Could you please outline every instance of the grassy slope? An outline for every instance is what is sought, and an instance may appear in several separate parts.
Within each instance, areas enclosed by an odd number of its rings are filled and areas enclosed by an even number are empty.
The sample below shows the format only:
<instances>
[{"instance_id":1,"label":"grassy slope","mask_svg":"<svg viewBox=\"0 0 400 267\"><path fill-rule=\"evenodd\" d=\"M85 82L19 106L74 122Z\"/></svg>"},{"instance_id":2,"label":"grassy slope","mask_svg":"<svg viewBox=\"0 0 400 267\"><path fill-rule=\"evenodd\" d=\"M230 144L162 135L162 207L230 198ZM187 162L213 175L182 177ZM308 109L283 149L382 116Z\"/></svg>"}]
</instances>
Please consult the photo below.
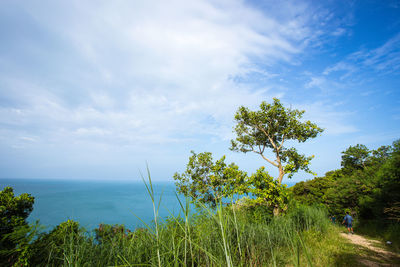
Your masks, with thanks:
<instances>
[{"instance_id":1,"label":"grassy slope","mask_svg":"<svg viewBox=\"0 0 400 267\"><path fill-rule=\"evenodd\" d=\"M68 222L51 235L44 238L41 244L32 245L27 263L18 266L361 266L362 260L370 260L374 262L400 264L394 259L379 259L380 254L353 244L339 234L344 230L333 225L328 221L325 211L315 207L299 206L291 209L288 214L275 218L255 218L253 214L246 211L234 211L230 208L223 208L214 213L197 215L196 217L171 217L165 221L159 222L158 229L139 229L127 235L112 228L97 241L80 231L73 222Z\"/></svg>"},{"instance_id":2,"label":"grassy slope","mask_svg":"<svg viewBox=\"0 0 400 267\"><path fill-rule=\"evenodd\" d=\"M288 215L278 218L274 218L269 222L261 223L242 216L247 214L236 214L236 224L234 214L225 210L221 210L220 216L202 216L186 225L184 220L170 220L159 225L158 236L148 230L135 231L129 239L118 235L104 240L101 244L97 245L90 242L77 242L76 238L67 239L63 246L63 260L57 262L65 265L74 264L79 265L98 266L113 265L132 266L136 264L143 264L153 266L204 266L357 266L357 248L339 235L339 229L328 222L323 211L313 208L303 206L296 209Z\"/></svg>"}]
</instances>

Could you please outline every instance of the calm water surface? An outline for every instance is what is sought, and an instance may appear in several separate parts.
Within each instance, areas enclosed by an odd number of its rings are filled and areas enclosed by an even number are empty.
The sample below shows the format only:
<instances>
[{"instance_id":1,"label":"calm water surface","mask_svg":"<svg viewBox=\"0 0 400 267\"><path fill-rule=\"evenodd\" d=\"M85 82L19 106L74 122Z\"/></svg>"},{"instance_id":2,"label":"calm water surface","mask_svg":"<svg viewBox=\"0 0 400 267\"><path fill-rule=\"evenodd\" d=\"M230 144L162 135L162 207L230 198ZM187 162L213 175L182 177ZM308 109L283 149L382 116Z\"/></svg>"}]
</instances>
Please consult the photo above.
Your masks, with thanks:
<instances>
[{"instance_id":1,"label":"calm water surface","mask_svg":"<svg viewBox=\"0 0 400 267\"><path fill-rule=\"evenodd\" d=\"M33 211L27 221L32 222L39 220L41 224L49 227L53 227L68 219L72 219L77 221L87 229L92 229L96 227L101 223L114 224L125 224L128 228L133 229L137 227L142 227L143 223L135 216L135 214L148 224L153 220L153 207L145 186L143 182L120 182L98 181L60 181L25 179L0 179L0 187L1 191L5 186L10 186L14 188L15 196L24 193L28 193L35 197L35 202ZM175 186L173 182L165 183L158 182L153 185L155 189L157 201L162 196L159 213L161 217L167 217L170 213L178 214L180 210L178 201L175 194Z\"/></svg>"}]
</instances>

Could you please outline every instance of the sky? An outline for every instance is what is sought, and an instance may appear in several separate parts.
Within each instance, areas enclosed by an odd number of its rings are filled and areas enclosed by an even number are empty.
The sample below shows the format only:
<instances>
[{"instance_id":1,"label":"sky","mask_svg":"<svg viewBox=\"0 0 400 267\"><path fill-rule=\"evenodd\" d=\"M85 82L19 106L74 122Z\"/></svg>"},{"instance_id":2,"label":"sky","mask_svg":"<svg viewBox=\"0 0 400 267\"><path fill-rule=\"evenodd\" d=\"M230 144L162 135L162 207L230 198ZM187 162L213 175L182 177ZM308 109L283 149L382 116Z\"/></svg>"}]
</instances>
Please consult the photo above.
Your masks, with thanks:
<instances>
[{"instance_id":1,"label":"sky","mask_svg":"<svg viewBox=\"0 0 400 267\"><path fill-rule=\"evenodd\" d=\"M154 180L171 181L174 173L184 171L191 152L212 152L215 160L226 154L226 162L234 162L250 174L263 165L274 176L277 171L258 155L238 153L229 150L233 132L235 111L242 105L256 111L262 101L270 102L277 96L286 107L305 110L304 118L325 129L319 137L300 144L292 143L302 153L315 156L310 167L319 176L340 167L341 152L351 145L363 144L372 149L389 144L400 138L400 1L249 1L235 0L105 1L56 1L17 0L0 2L0 178L88 179L93 180L140 180L140 171L145 172L147 163ZM314 178L300 171L292 180L284 179L288 183Z\"/></svg>"}]
</instances>

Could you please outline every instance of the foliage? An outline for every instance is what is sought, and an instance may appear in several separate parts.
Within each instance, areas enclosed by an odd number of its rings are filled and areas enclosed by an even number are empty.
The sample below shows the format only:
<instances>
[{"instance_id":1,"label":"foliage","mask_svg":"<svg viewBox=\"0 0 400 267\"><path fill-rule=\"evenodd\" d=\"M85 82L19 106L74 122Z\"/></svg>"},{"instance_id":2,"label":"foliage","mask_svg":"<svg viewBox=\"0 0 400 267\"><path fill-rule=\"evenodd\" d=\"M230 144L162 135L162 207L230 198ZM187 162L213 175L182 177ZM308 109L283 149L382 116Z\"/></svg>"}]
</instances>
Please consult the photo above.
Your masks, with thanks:
<instances>
[{"instance_id":1,"label":"foliage","mask_svg":"<svg viewBox=\"0 0 400 267\"><path fill-rule=\"evenodd\" d=\"M247 181L248 188L248 192L256 198L251 201L256 204L263 204L271 207L275 207L285 209L287 205L289 196L285 185L281 185L275 180L265 171L264 167L260 167L255 174L251 175Z\"/></svg>"},{"instance_id":2,"label":"foliage","mask_svg":"<svg viewBox=\"0 0 400 267\"><path fill-rule=\"evenodd\" d=\"M185 172L181 174L175 173L174 178L176 181L177 191L201 203L209 204L215 207L217 202L222 198L231 196L235 194L243 194L246 189L245 181L247 174L239 169L237 165L233 163L227 165L225 162L225 156L213 163L212 154L209 152L205 152L198 154L191 151L192 155L189 159Z\"/></svg>"},{"instance_id":3,"label":"foliage","mask_svg":"<svg viewBox=\"0 0 400 267\"><path fill-rule=\"evenodd\" d=\"M95 242L90 238L84 236L80 230L76 228L72 222L63 223L54 230L42 237L40 243L34 241L31 252L37 252L43 248L43 253L30 257L28 262L29 266L116 266L130 266L135 265L160 266L246 266L275 265L279 266L292 265L297 266L318 260L319 255L311 255L307 252L314 244L305 241L305 235L318 236L320 241L331 229L324 210L314 207L295 207L288 215L273 217L266 221L257 221L251 211L246 209L237 209L233 206L223 207L218 205L215 212L203 206L206 210L200 214L189 219L187 223L179 217L170 216L167 220L161 222L158 231L159 244L156 240L156 233L154 229L145 230L140 227L127 236L113 232L111 225L106 226L108 235L102 237L99 243ZM53 244L57 244L59 250L54 250ZM71 231L63 231L72 225ZM157 250L160 256L158 261Z\"/></svg>"},{"instance_id":4,"label":"foliage","mask_svg":"<svg viewBox=\"0 0 400 267\"><path fill-rule=\"evenodd\" d=\"M48 233L44 232L38 234L36 239L30 244L26 254L28 264L26 266L38 266L46 263L51 266L62 266L65 250L69 249L64 245L68 242L73 242L77 243L85 240L84 234L84 230L80 227L78 222L72 220L68 220L58 225L49 232Z\"/></svg>"},{"instance_id":5,"label":"foliage","mask_svg":"<svg viewBox=\"0 0 400 267\"><path fill-rule=\"evenodd\" d=\"M253 151L259 154L271 164L279 169L279 176L276 181L262 168L249 177L232 162L229 166L225 162L225 156L213 163L211 152L197 154L192 151L185 172L181 174L175 173L174 177L178 192L190 197L198 203L205 203L215 207L217 202L223 198L235 195L251 194L257 198L253 200L253 204L262 204L275 207L274 214L278 214L280 209L284 208L288 200L288 195L285 189L281 184L284 175L288 174L289 178L300 169L310 173L309 164L313 156L309 157L299 154L295 148L283 146L285 141L295 140L299 142L304 142L310 138L314 138L323 130L309 121L301 122L304 111L284 107L278 99L274 99L273 104L261 103L259 111L251 111L247 108L241 106L234 117L237 123L235 130L237 138L231 141L231 150L245 152ZM272 149L276 157L273 162L264 155L265 148Z\"/></svg>"},{"instance_id":6,"label":"foliage","mask_svg":"<svg viewBox=\"0 0 400 267\"><path fill-rule=\"evenodd\" d=\"M307 181L302 181L295 184L291 189L296 200L300 201L302 203L309 205L316 203L326 203L326 194L327 190L333 186L334 180L327 175L326 177L318 177L314 179Z\"/></svg>"},{"instance_id":7,"label":"foliage","mask_svg":"<svg viewBox=\"0 0 400 267\"><path fill-rule=\"evenodd\" d=\"M27 226L26 220L29 215L33 209L34 199L30 194L22 194L16 197L14 194L13 188L9 187L5 187L0 193L0 265L6 266L14 261L13 258L17 257L14 252L17 244L15 241L15 238L11 238L10 234L18 230L20 233L20 229Z\"/></svg>"},{"instance_id":8,"label":"foliage","mask_svg":"<svg viewBox=\"0 0 400 267\"><path fill-rule=\"evenodd\" d=\"M300 121L305 111L301 111L296 109L285 108L278 99L274 98L272 105L262 101L259 111L252 111L245 107L240 107L236 113L235 119L237 123L234 129L237 136L235 140L231 140L231 150L245 153L250 152L254 152L261 155L267 162L278 168L279 174L278 181L280 185L284 175L287 174L290 179L293 174L299 170L303 170L307 172L312 173L308 166L313 156L308 157L304 155L299 154L295 148L287 148L283 142L293 140L302 142L315 137L324 130L309 121L303 122ZM265 156L265 149L271 149L275 156L275 160L271 160Z\"/></svg>"},{"instance_id":9,"label":"foliage","mask_svg":"<svg viewBox=\"0 0 400 267\"><path fill-rule=\"evenodd\" d=\"M355 146L351 146L346 150L342 153L342 158L341 165L343 169L346 173L350 173L356 170L361 170L365 168L366 166L366 162L367 162L370 155L370 151L368 149L365 145L358 144Z\"/></svg>"},{"instance_id":10,"label":"foliage","mask_svg":"<svg viewBox=\"0 0 400 267\"><path fill-rule=\"evenodd\" d=\"M263 166L255 173L248 177L246 173L242 171L233 163L228 165L224 162L225 156L215 162L213 162L211 153L207 152L198 154L192 153L187 166L186 172L181 175L175 173L174 178L179 192L201 203L210 204L213 208L223 198L228 198L234 195L252 195L255 199L249 199L247 204L256 205L266 205L269 207L274 207L284 209L288 202L288 192L285 185L281 185L276 181L266 172Z\"/></svg>"},{"instance_id":11,"label":"foliage","mask_svg":"<svg viewBox=\"0 0 400 267\"><path fill-rule=\"evenodd\" d=\"M222 206L220 200L214 210L200 203L203 211L197 214L190 212L190 205L181 205L184 218L172 215L163 221L159 220L157 212L154 219L160 224L137 229L128 235L123 225L103 225L94 231L97 241L79 227L78 223L70 220L59 225L49 232L39 234L28 244L23 244L27 247L25 256L18 262L20 266L192 266L300 266L304 265L315 266L352 266L355 262L348 252L352 251L347 244L340 239L336 228L328 221L326 209L318 205L306 206L293 201L289 204L287 213L281 216L260 218L266 205L259 205L253 210L239 204ZM256 175L264 177L257 181L272 180L261 167ZM341 255L346 255L345 260Z\"/></svg>"},{"instance_id":12,"label":"foliage","mask_svg":"<svg viewBox=\"0 0 400 267\"><path fill-rule=\"evenodd\" d=\"M22 226L27 224L26 219L30 213L33 209L34 197L26 193L19 196L14 196L13 188L9 187L5 187L0 193L0 231L1 235L11 232L17 226Z\"/></svg>"},{"instance_id":13,"label":"foliage","mask_svg":"<svg viewBox=\"0 0 400 267\"><path fill-rule=\"evenodd\" d=\"M101 224L100 223L99 228L94 229L95 235L95 239L98 243L107 242L107 240L111 240L116 237L121 235L122 236L127 236L128 232L130 231L124 227L126 226L115 224L117 225Z\"/></svg>"},{"instance_id":14,"label":"foliage","mask_svg":"<svg viewBox=\"0 0 400 267\"><path fill-rule=\"evenodd\" d=\"M385 162L381 166L374 177L375 187L370 199L365 202L366 211L363 213L372 213L374 217L381 217L386 218L395 222L400 222L400 139L399 141L394 142L391 154Z\"/></svg>"},{"instance_id":15,"label":"foliage","mask_svg":"<svg viewBox=\"0 0 400 267\"><path fill-rule=\"evenodd\" d=\"M7 252L6 255L13 255L8 260L6 265L21 266L29 266L30 253L33 241L36 239L40 232L44 227L40 225L37 220L34 224L19 226L15 228L13 232L6 235L7 238L16 244L15 248Z\"/></svg>"},{"instance_id":16,"label":"foliage","mask_svg":"<svg viewBox=\"0 0 400 267\"><path fill-rule=\"evenodd\" d=\"M235 203L235 207L239 209L241 212L242 216L246 216L246 220L251 222L254 223L261 223L270 222L273 218L273 207L264 204L255 204L253 199L246 197L244 197Z\"/></svg>"},{"instance_id":17,"label":"foliage","mask_svg":"<svg viewBox=\"0 0 400 267\"><path fill-rule=\"evenodd\" d=\"M361 224L369 224L368 221L378 224L381 232L385 232L385 229L390 229L400 222L400 140L396 140L392 146L382 146L375 150L369 150L366 146L362 145L351 146L343 152L342 161L342 169L326 173L325 177L316 178L312 180L298 183L291 188L294 199L309 205L316 203L324 204L328 208L329 212L339 218L344 214L346 210L350 210Z\"/></svg>"}]
</instances>

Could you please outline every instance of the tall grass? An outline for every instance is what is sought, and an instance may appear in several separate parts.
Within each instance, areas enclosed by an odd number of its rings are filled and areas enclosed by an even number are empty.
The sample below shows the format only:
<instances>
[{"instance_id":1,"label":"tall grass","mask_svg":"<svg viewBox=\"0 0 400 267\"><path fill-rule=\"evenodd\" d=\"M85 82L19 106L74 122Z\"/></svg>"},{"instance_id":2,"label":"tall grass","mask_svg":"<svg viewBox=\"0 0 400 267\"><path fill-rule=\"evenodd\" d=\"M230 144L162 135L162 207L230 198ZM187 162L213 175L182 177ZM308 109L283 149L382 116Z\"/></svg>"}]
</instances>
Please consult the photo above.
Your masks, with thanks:
<instances>
[{"instance_id":1,"label":"tall grass","mask_svg":"<svg viewBox=\"0 0 400 267\"><path fill-rule=\"evenodd\" d=\"M254 210L231 205L225 206L219 203L215 209L202 204L198 210L192 212L189 200L182 201L178 198L181 209L180 215L170 215L166 220L160 220L158 215L161 199L156 200L150 174L148 171L148 178L145 184L153 204L154 224L138 229L131 233L126 232L124 228L112 227L96 231L97 239L81 233L66 233L57 253L49 252L47 256L51 260L43 261L44 265L71 266L281 266L286 265L301 266L305 265L312 266L315 255L311 255L308 248L310 244L305 241L304 234L308 232L323 234L329 230L329 223L325 211L317 207L295 206L290 208L286 215L276 217L254 218Z\"/></svg>"}]
</instances>

